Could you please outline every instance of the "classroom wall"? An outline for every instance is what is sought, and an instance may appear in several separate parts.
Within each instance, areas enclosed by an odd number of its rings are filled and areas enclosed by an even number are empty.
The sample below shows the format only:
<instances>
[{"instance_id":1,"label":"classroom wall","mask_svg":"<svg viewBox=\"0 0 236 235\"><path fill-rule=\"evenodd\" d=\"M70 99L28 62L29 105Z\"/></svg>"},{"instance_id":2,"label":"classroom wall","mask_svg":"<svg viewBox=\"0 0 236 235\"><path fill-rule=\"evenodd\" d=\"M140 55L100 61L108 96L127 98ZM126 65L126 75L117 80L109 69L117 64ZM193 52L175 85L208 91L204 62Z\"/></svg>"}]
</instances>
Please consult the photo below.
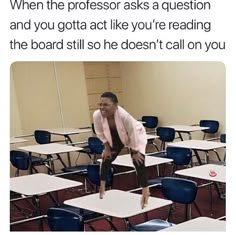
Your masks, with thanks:
<instances>
[{"instance_id":1,"label":"classroom wall","mask_svg":"<svg viewBox=\"0 0 236 235\"><path fill-rule=\"evenodd\" d=\"M42 128L75 127L89 126L90 122L88 108L88 102L84 74L83 63L79 62L18 62L11 65L12 76L11 79L11 98L11 113L19 113L19 115L11 115L11 136L29 133L33 133L34 129ZM19 128L15 128L14 122L21 127L22 133L19 133Z\"/></svg>"},{"instance_id":2,"label":"classroom wall","mask_svg":"<svg viewBox=\"0 0 236 235\"><path fill-rule=\"evenodd\" d=\"M226 73L224 64L220 62L121 62L121 75L123 83L123 102L128 110L138 119L143 115L155 115L159 117L159 125L184 124L192 124L199 123L199 119L215 119L220 121L220 132L225 132L226 126L225 122L226 118L226 81L225 79Z\"/></svg>"},{"instance_id":3,"label":"classroom wall","mask_svg":"<svg viewBox=\"0 0 236 235\"><path fill-rule=\"evenodd\" d=\"M33 134L35 129L40 129L66 127L82 127L91 125L89 114L87 93L83 63L79 62L17 62L11 65L11 109L10 136L18 136L24 134ZM72 153L71 158L72 164L76 163L81 164L88 161L87 155L83 155L78 158L78 153ZM17 147L24 145L36 144L33 136L26 138L30 141L18 144L14 144L9 147L12 149L17 149ZM79 135L76 135L72 138L74 142L87 139L89 134L83 134ZM59 161L55 161L55 169L61 169L62 167ZM62 137L53 135L52 140L63 139ZM46 167L40 167L38 171L46 172ZM11 167L11 176L14 175L15 169ZM67 155L62 155L64 161L67 162ZM27 172L22 173L27 175Z\"/></svg>"}]
</instances>

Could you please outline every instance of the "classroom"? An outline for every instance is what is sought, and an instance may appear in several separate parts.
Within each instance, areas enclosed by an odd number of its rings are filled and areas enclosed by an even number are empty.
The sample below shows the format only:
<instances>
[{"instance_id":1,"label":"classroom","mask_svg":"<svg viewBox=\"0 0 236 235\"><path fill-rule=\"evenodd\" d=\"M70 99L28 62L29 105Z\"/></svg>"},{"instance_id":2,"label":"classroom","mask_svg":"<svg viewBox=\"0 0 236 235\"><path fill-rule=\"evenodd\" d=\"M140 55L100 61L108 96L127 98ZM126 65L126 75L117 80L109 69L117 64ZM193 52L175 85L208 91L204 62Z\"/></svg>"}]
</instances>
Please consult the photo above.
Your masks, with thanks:
<instances>
[{"instance_id":1,"label":"classroom","mask_svg":"<svg viewBox=\"0 0 236 235\"><path fill-rule=\"evenodd\" d=\"M131 61L96 61L92 62L82 61L19 61L12 64L10 68L10 137L26 138L27 142L18 143L10 145L10 150L15 150L19 147L35 144L34 131L42 129L65 128L80 128L91 127L93 122L93 112L99 108L98 104L102 93L108 91L115 93L121 106L137 120L141 120L142 116L158 116L158 127L162 127L174 125L184 125L193 126L199 125L200 120L218 120L219 126L216 137L226 133L226 69L224 63L217 61ZM77 153L71 153L70 157L71 165L88 164L90 159L83 152L78 159ZM71 137L73 142L85 141L92 135L89 131ZM191 138L202 140L203 132L199 131L191 133ZM60 162L55 162L55 171L60 172L62 166ZM224 156L225 147L218 150L221 160ZM10 176L14 178L16 169L11 165ZM53 135L52 140L63 140L63 136ZM216 161L215 153L209 153L209 159ZM40 173L47 173L47 169L38 166ZM66 166L70 158L63 158ZM21 175L28 175L28 171L19 173ZM226 211L222 211L218 213L223 216ZM185 132L184 139L189 139ZM203 158L203 152L199 155ZM158 139L156 144L160 144ZM225 209L225 204L221 206Z\"/></svg>"}]
</instances>

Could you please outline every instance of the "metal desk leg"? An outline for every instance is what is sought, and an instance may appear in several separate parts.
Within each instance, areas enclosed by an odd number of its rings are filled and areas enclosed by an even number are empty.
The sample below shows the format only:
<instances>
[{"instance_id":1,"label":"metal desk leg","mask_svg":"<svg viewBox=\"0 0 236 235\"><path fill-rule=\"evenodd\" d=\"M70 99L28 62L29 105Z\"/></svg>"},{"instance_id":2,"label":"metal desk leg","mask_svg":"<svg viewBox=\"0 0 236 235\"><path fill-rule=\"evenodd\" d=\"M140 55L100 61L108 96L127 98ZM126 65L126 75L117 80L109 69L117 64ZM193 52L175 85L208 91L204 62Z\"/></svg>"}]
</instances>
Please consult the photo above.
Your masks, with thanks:
<instances>
[{"instance_id":1,"label":"metal desk leg","mask_svg":"<svg viewBox=\"0 0 236 235\"><path fill-rule=\"evenodd\" d=\"M177 134L178 132L179 137L181 140L182 142L184 140L182 136L181 132L178 131Z\"/></svg>"},{"instance_id":2,"label":"metal desk leg","mask_svg":"<svg viewBox=\"0 0 236 235\"><path fill-rule=\"evenodd\" d=\"M70 139L69 135L64 135L64 136L66 143L66 144L71 143L72 144L73 143L71 137ZM67 153L68 164L70 168L71 166L71 162L70 153Z\"/></svg>"},{"instance_id":3,"label":"metal desk leg","mask_svg":"<svg viewBox=\"0 0 236 235\"><path fill-rule=\"evenodd\" d=\"M43 215L41 213L40 204L40 200L38 195L34 196L33 195L33 199L35 203L36 207L37 216L41 217L39 216ZM43 225L43 218L40 218L39 221L38 227L39 225L39 231L43 231L44 230Z\"/></svg>"},{"instance_id":4,"label":"metal desk leg","mask_svg":"<svg viewBox=\"0 0 236 235\"><path fill-rule=\"evenodd\" d=\"M32 152L29 152L29 174L33 174L32 163Z\"/></svg>"},{"instance_id":5,"label":"metal desk leg","mask_svg":"<svg viewBox=\"0 0 236 235\"><path fill-rule=\"evenodd\" d=\"M202 165L202 162L199 155L197 150L193 150L196 157L198 161L199 165Z\"/></svg>"}]
</instances>

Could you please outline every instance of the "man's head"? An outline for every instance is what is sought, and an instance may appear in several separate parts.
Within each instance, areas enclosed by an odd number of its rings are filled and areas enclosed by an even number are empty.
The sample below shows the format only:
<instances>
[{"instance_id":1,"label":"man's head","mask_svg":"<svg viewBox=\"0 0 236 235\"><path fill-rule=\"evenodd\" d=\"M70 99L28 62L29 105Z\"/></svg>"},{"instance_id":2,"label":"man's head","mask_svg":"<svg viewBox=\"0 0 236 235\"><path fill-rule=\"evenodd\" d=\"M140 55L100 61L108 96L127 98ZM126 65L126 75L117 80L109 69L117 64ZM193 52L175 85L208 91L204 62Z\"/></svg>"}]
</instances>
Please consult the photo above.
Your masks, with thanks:
<instances>
[{"instance_id":1,"label":"man's head","mask_svg":"<svg viewBox=\"0 0 236 235\"><path fill-rule=\"evenodd\" d=\"M100 108L101 114L105 117L109 118L109 117L113 116L116 110L118 105L118 101L117 97L114 93L110 92L105 92L101 95L100 100L99 106Z\"/></svg>"}]
</instances>

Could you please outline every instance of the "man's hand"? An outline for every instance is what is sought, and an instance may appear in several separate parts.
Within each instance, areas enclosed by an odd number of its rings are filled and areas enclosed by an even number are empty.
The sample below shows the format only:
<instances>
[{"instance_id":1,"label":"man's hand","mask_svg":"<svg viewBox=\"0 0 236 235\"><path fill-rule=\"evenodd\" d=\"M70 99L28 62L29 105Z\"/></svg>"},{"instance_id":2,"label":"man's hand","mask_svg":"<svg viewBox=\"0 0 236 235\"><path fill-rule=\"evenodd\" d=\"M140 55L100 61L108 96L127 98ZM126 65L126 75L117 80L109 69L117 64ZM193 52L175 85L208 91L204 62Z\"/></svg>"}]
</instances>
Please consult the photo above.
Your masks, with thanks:
<instances>
[{"instance_id":1,"label":"man's hand","mask_svg":"<svg viewBox=\"0 0 236 235\"><path fill-rule=\"evenodd\" d=\"M144 158L141 153L137 152L138 153L132 154L132 158L136 163L138 166L144 162Z\"/></svg>"},{"instance_id":2,"label":"man's hand","mask_svg":"<svg viewBox=\"0 0 236 235\"><path fill-rule=\"evenodd\" d=\"M102 158L105 162L106 159L110 159L112 157L111 150L107 148L105 148L102 153Z\"/></svg>"}]
</instances>

